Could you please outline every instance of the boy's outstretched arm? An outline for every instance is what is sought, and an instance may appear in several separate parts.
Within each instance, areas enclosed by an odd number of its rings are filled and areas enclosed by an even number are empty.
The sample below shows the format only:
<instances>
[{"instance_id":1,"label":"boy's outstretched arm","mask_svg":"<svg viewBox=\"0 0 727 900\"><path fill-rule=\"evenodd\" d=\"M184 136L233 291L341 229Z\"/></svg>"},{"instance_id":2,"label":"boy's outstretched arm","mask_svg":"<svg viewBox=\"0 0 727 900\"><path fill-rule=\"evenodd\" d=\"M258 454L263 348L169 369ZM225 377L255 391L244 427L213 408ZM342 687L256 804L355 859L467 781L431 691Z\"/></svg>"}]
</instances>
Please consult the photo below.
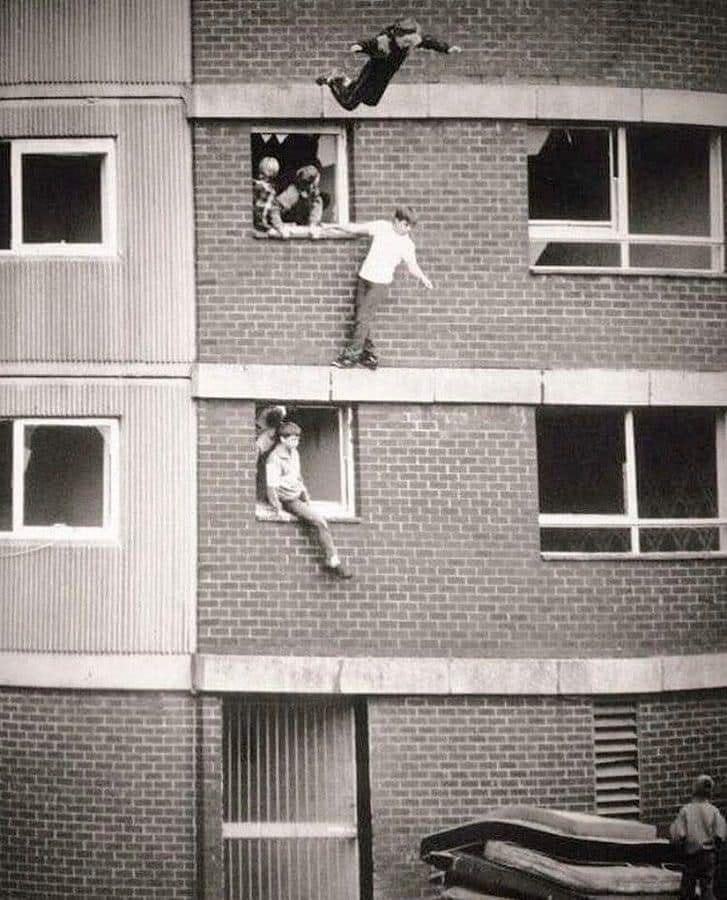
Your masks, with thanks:
<instances>
[{"instance_id":1,"label":"boy's outstretched arm","mask_svg":"<svg viewBox=\"0 0 727 900\"><path fill-rule=\"evenodd\" d=\"M420 268L415 258L412 260L407 260L406 264L409 272L423 284L426 289L430 290L433 288L433 284Z\"/></svg>"},{"instance_id":2,"label":"boy's outstretched arm","mask_svg":"<svg viewBox=\"0 0 727 900\"><path fill-rule=\"evenodd\" d=\"M437 52L450 54L462 52L462 48L456 45L451 45L431 35L423 35L419 48L433 50Z\"/></svg>"},{"instance_id":3,"label":"boy's outstretched arm","mask_svg":"<svg viewBox=\"0 0 727 900\"><path fill-rule=\"evenodd\" d=\"M361 235L370 234L370 229L371 223L357 223L352 222L344 224L327 223L322 226L324 231L335 231L346 234L357 235Z\"/></svg>"}]
</instances>

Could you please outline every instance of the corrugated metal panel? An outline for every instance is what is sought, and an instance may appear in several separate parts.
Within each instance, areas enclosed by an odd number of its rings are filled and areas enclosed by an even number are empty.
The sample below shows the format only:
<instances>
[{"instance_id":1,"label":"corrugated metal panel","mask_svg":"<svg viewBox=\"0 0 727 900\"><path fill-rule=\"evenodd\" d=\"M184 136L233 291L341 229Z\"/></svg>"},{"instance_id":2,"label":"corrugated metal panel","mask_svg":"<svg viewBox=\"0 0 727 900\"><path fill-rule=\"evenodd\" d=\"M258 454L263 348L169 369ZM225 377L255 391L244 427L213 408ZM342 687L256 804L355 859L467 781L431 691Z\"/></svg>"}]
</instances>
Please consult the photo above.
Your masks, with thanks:
<instances>
[{"instance_id":1,"label":"corrugated metal panel","mask_svg":"<svg viewBox=\"0 0 727 900\"><path fill-rule=\"evenodd\" d=\"M191 29L189 0L4 0L0 5L0 84L72 82L178 83L191 81ZM52 52L49 52L49 36L52 36Z\"/></svg>"},{"instance_id":2,"label":"corrugated metal panel","mask_svg":"<svg viewBox=\"0 0 727 900\"><path fill-rule=\"evenodd\" d=\"M120 534L118 545L97 546L73 544L45 546L0 540L0 649L10 651L134 652L180 653L192 651L195 592L195 423L188 382L32 381L0 380L0 416L120 416Z\"/></svg>"},{"instance_id":3,"label":"corrugated metal panel","mask_svg":"<svg viewBox=\"0 0 727 900\"><path fill-rule=\"evenodd\" d=\"M637 707L635 703L629 702L595 701L593 706L594 724L594 749L596 796L596 810L599 815L625 817L638 817L640 809L638 753Z\"/></svg>"},{"instance_id":4,"label":"corrugated metal panel","mask_svg":"<svg viewBox=\"0 0 727 900\"><path fill-rule=\"evenodd\" d=\"M224 778L224 820L226 897L230 900L287 900L291 897L358 898L358 859L354 719L351 705L331 700L298 700L258 701L232 699L225 703Z\"/></svg>"},{"instance_id":5,"label":"corrugated metal panel","mask_svg":"<svg viewBox=\"0 0 727 900\"><path fill-rule=\"evenodd\" d=\"M181 101L111 102L60 101L53 103L0 103L0 137L116 136L119 255L112 259L0 258L0 361L115 361L186 362L194 356L194 284L191 140Z\"/></svg>"}]
</instances>

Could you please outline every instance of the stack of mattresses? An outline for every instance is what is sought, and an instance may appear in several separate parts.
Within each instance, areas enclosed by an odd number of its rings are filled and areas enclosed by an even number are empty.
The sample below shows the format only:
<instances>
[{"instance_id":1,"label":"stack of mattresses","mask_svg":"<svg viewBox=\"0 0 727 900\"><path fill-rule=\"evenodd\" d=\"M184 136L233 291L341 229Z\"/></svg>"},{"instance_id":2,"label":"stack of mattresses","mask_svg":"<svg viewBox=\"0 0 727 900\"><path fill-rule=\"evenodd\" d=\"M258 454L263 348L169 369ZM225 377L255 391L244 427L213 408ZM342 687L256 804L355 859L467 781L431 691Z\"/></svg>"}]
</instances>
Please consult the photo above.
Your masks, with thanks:
<instances>
[{"instance_id":1,"label":"stack of mattresses","mask_svg":"<svg viewBox=\"0 0 727 900\"><path fill-rule=\"evenodd\" d=\"M681 877L676 852L668 841L657 839L655 827L641 823L525 806L511 806L491 810L482 820L430 835L421 842L421 857L439 870L440 896L449 900L480 900L489 896L526 900L673 900L679 893Z\"/></svg>"}]
</instances>

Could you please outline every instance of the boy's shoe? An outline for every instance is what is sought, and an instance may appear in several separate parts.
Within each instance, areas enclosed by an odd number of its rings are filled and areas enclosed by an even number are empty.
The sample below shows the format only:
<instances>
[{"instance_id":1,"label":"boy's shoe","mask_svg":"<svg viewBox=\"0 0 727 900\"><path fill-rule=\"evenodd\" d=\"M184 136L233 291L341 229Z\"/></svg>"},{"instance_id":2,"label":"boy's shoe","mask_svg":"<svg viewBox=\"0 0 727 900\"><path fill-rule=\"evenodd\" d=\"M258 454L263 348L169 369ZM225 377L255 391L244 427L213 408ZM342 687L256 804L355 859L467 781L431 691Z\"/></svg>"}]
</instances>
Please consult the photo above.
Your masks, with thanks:
<instances>
[{"instance_id":1,"label":"boy's shoe","mask_svg":"<svg viewBox=\"0 0 727 900\"><path fill-rule=\"evenodd\" d=\"M355 367L359 361L357 358L346 353L342 352L331 364L332 366L340 368L348 368Z\"/></svg>"},{"instance_id":2,"label":"boy's shoe","mask_svg":"<svg viewBox=\"0 0 727 900\"><path fill-rule=\"evenodd\" d=\"M373 370L377 369L379 362L378 357L372 352L368 351L364 351L359 361L361 365L369 369Z\"/></svg>"},{"instance_id":3,"label":"boy's shoe","mask_svg":"<svg viewBox=\"0 0 727 900\"><path fill-rule=\"evenodd\" d=\"M315 78L315 83L320 86L328 85L330 80L329 76L319 76Z\"/></svg>"},{"instance_id":4,"label":"boy's shoe","mask_svg":"<svg viewBox=\"0 0 727 900\"><path fill-rule=\"evenodd\" d=\"M346 580L353 578L353 573L344 568L342 564L331 565L325 562L322 567L328 572L336 577Z\"/></svg>"}]
</instances>

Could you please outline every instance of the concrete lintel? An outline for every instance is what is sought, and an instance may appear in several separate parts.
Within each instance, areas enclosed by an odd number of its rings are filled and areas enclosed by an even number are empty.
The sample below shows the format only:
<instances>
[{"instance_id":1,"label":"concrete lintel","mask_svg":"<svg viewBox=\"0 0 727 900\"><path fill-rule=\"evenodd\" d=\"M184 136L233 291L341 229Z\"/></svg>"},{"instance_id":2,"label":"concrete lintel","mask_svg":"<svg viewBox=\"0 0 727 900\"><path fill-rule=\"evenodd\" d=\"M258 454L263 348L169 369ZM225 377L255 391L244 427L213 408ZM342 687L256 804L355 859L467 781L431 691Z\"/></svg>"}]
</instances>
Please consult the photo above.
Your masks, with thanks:
<instances>
[{"instance_id":1,"label":"concrete lintel","mask_svg":"<svg viewBox=\"0 0 727 900\"><path fill-rule=\"evenodd\" d=\"M450 693L449 664L446 658L348 658L343 661L341 672L341 692L345 694L363 694L367 695L398 694L440 695Z\"/></svg>"},{"instance_id":2,"label":"concrete lintel","mask_svg":"<svg viewBox=\"0 0 727 900\"><path fill-rule=\"evenodd\" d=\"M330 371L328 367L285 365L274 366L262 365L234 365L200 364L194 367L192 388L193 396L201 398L230 399L238 398L253 399L285 399L307 401L328 401L330 397Z\"/></svg>"},{"instance_id":3,"label":"concrete lintel","mask_svg":"<svg viewBox=\"0 0 727 900\"><path fill-rule=\"evenodd\" d=\"M187 107L191 118L288 119L389 119L474 118L511 120L649 122L727 126L727 95L713 92L629 88L572 84L447 82L393 83L377 107L360 106L352 112L341 108L327 89L310 83L292 81L283 83L214 83L193 85Z\"/></svg>"},{"instance_id":4,"label":"concrete lintel","mask_svg":"<svg viewBox=\"0 0 727 900\"><path fill-rule=\"evenodd\" d=\"M433 369L384 368L373 372L362 369L331 369L331 400L336 401L350 401L433 403L435 398Z\"/></svg>"},{"instance_id":5,"label":"concrete lintel","mask_svg":"<svg viewBox=\"0 0 727 900\"><path fill-rule=\"evenodd\" d=\"M662 688L662 674L661 661L659 657L604 659L579 659L561 660L559 667L559 694L591 695L644 693L659 692Z\"/></svg>"},{"instance_id":6,"label":"concrete lintel","mask_svg":"<svg viewBox=\"0 0 727 900\"><path fill-rule=\"evenodd\" d=\"M579 120L627 122L639 121L642 117L641 90L634 88L626 88L572 85L541 85L535 88L536 96L536 118L546 120Z\"/></svg>"},{"instance_id":7,"label":"concrete lintel","mask_svg":"<svg viewBox=\"0 0 727 900\"><path fill-rule=\"evenodd\" d=\"M81 102L91 99L165 99L169 98L187 101L190 95L190 86L182 83L157 83L139 84L104 82L81 82L77 83L44 83L0 85L0 101L13 100L77 99Z\"/></svg>"},{"instance_id":8,"label":"concrete lintel","mask_svg":"<svg viewBox=\"0 0 727 900\"><path fill-rule=\"evenodd\" d=\"M317 119L323 116L322 90L317 85L300 82L271 83L257 82L241 83L215 83L195 85L192 90L189 114L190 118L245 118L263 120L279 118L302 119Z\"/></svg>"},{"instance_id":9,"label":"concrete lintel","mask_svg":"<svg viewBox=\"0 0 727 900\"><path fill-rule=\"evenodd\" d=\"M547 370L543 372L543 403L548 404L622 405L647 405L649 401L649 372L636 370L575 369L571 370Z\"/></svg>"},{"instance_id":10,"label":"concrete lintel","mask_svg":"<svg viewBox=\"0 0 727 900\"><path fill-rule=\"evenodd\" d=\"M727 127L727 94L681 90L643 89L643 120L649 122Z\"/></svg>"},{"instance_id":11,"label":"concrete lintel","mask_svg":"<svg viewBox=\"0 0 727 900\"><path fill-rule=\"evenodd\" d=\"M450 669L451 694L455 695L470 694L505 695L550 695L558 693L558 661L545 659L452 659Z\"/></svg>"},{"instance_id":12,"label":"concrete lintel","mask_svg":"<svg viewBox=\"0 0 727 900\"><path fill-rule=\"evenodd\" d=\"M58 689L182 691L189 691L191 687L191 656L185 655L139 654L135 655L0 652L0 685Z\"/></svg>"},{"instance_id":13,"label":"concrete lintel","mask_svg":"<svg viewBox=\"0 0 727 900\"><path fill-rule=\"evenodd\" d=\"M200 691L223 692L307 693L340 694L340 674L342 661L335 657L285 657L263 656L217 655L200 654L195 659L194 687Z\"/></svg>"},{"instance_id":14,"label":"concrete lintel","mask_svg":"<svg viewBox=\"0 0 727 900\"><path fill-rule=\"evenodd\" d=\"M662 661L663 674L662 685L662 690L667 691L694 690L724 687L727 682L727 653L691 656L678 656L664 657Z\"/></svg>"},{"instance_id":15,"label":"concrete lintel","mask_svg":"<svg viewBox=\"0 0 727 900\"><path fill-rule=\"evenodd\" d=\"M530 405L539 403L541 395L541 373L537 370L513 369L491 369L485 370L463 369L435 369L434 374L434 399L436 403L451 402L468 402L522 404Z\"/></svg>"},{"instance_id":16,"label":"concrete lintel","mask_svg":"<svg viewBox=\"0 0 727 900\"><path fill-rule=\"evenodd\" d=\"M727 372L693 372L658 370L651 373L651 382L650 401L652 405L722 406L727 405Z\"/></svg>"}]
</instances>

